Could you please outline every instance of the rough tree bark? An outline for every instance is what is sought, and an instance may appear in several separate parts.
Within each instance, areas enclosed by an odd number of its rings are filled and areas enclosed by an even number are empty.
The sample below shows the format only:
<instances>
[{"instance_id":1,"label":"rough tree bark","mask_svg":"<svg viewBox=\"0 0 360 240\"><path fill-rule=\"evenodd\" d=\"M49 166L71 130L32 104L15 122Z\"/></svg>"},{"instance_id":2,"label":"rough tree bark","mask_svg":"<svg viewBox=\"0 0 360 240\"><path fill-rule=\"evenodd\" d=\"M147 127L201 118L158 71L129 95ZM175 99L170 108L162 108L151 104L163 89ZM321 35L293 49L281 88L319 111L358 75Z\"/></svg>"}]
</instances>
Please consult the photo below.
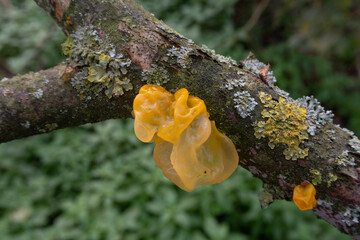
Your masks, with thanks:
<instances>
[{"instance_id":1,"label":"rough tree bark","mask_svg":"<svg viewBox=\"0 0 360 240\"><path fill-rule=\"evenodd\" d=\"M316 185L318 204L312 211L319 217L324 219L343 232L356 239L360 239L359 219L360 215L360 140L351 132L331 123L331 114L322 108L315 99L306 97L296 100L291 99L286 93L275 86L275 79L268 67L251 56L238 63L229 58L218 55L205 47L200 47L177 33L146 11L133 0L86 0L82 1L60 0L35 0L35 2L53 17L69 39L63 44L63 53L69 57L66 61L50 69L38 72L1 80L0 85L0 143L57 129L115 118L131 118L132 102L140 87L146 83L153 83L162 85L168 90L173 92L182 87L187 88L192 95L202 98L205 102L211 117L222 132L232 139L238 151L241 165L264 182L264 191L259 196L262 206L266 206L276 199L291 200L293 187L307 180Z\"/></svg>"}]
</instances>

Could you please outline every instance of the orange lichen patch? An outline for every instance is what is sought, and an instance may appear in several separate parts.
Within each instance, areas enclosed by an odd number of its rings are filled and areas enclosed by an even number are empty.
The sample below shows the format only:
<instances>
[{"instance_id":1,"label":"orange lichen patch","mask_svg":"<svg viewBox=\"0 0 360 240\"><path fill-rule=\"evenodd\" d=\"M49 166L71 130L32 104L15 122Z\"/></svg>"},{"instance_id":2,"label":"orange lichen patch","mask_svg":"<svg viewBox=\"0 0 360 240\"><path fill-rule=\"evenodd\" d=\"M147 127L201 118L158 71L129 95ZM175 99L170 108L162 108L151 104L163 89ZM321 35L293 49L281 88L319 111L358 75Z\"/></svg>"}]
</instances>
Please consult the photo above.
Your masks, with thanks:
<instances>
[{"instance_id":1,"label":"orange lichen patch","mask_svg":"<svg viewBox=\"0 0 360 240\"><path fill-rule=\"evenodd\" d=\"M210 122L209 117L204 101L197 97L189 96L187 89L180 89L174 95L159 86L150 84L142 87L139 93L134 100L135 132L136 136L143 142L148 142L155 140L156 146L154 150L154 159L158 167L163 171L164 175L181 188L187 191L192 191L199 185L205 185L218 183L229 177L235 170L238 164L238 156L234 145L231 140L217 130L214 122Z\"/></svg>"},{"instance_id":2,"label":"orange lichen patch","mask_svg":"<svg viewBox=\"0 0 360 240\"><path fill-rule=\"evenodd\" d=\"M317 202L315 198L316 192L314 185L308 182L305 182L300 185L298 185L294 188L293 195L293 201L299 209L303 211L311 209L315 206Z\"/></svg>"}]
</instances>

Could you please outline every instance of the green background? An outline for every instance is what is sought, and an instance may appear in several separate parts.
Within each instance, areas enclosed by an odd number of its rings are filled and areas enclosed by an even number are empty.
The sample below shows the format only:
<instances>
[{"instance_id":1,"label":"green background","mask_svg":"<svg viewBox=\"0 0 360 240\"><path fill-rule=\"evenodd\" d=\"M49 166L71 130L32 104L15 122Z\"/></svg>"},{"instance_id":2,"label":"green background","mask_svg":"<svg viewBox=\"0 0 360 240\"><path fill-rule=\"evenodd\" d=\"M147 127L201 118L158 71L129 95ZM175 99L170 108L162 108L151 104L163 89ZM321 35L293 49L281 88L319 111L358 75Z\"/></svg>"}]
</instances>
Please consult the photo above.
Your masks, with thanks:
<instances>
[{"instance_id":1,"label":"green background","mask_svg":"<svg viewBox=\"0 0 360 240\"><path fill-rule=\"evenodd\" d=\"M0 239L100 239L259 239L318 239L350 239L309 212L299 211L292 202L277 201L265 210L260 208L257 195L261 190L261 182L241 167L225 182L212 186L203 186L190 193L180 190L162 175L152 159L153 145L140 143L133 133L133 120L111 120L106 122L58 131L0 145ZM295 98L305 95L313 95L336 114L335 122L360 134L359 88L360 9L352 0L336 1L322 1L290 0L272 1L266 6L267 1L213 0L141 0L145 7L176 30L199 44L205 44L219 53L231 56L238 61L245 58L251 49L261 61L270 64L278 80L277 85L286 90ZM60 45L65 39L63 33L55 26L54 21L30 0L20 1L1 0L0 8L0 78L51 67L63 59ZM259 6L266 8L251 27L247 23Z\"/></svg>"}]
</instances>

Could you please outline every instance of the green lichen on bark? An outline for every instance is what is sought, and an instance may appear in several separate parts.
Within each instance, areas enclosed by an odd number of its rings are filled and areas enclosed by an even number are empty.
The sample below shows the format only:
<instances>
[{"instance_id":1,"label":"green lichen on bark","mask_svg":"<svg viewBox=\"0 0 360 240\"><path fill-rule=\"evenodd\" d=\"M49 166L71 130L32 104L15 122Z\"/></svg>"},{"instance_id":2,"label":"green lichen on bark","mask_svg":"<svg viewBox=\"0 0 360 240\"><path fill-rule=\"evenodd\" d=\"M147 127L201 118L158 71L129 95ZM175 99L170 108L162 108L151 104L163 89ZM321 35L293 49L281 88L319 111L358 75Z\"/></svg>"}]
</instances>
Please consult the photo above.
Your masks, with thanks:
<instances>
[{"instance_id":1,"label":"green lichen on bark","mask_svg":"<svg viewBox=\"0 0 360 240\"><path fill-rule=\"evenodd\" d=\"M329 173L328 175L328 179L327 186L330 187L331 187L332 183L333 182L337 181L338 177L338 176L332 173Z\"/></svg>"},{"instance_id":2,"label":"green lichen on bark","mask_svg":"<svg viewBox=\"0 0 360 240\"><path fill-rule=\"evenodd\" d=\"M109 99L113 96L119 96L124 94L124 91L128 91L134 89L130 82L129 78L125 77L127 72L126 68L121 67L119 66L115 67L111 67L110 64L111 60L116 61L116 59L112 59L109 55L101 54L98 58L98 62L94 62L90 65L88 73L88 81L96 83L102 83L106 88L105 93Z\"/></svg>"},{"instance_id":3,"label":"green lichen on bark","mask_svg":"<svg viewBox=\"0 0 360 240\"><path fill-rule=\"evenodd\" d=\"M343 168L348 167L352 167L356 166L355 158L350 155L348 150L344 150L337 158L336 161L337 165Z\"/></svg>"},{"instance_id":4,"label":"green lichen on bark","mask_svg":"<svg viewBox=\"0 0 360 240\"><path fill-rule=\"evenodd\" d=\"M142 76L141 80L149 84L163 85L163 84L168 82L169 80L169 76L168 71L164 67L156 65L157 64L151 64L151 68L146 70L143 70L142 72Z\"/></svg>"},{"instance_id":5,"label":"green lichen on bark","mask_svg":"<svg viewBox=\"0 0 360 240\"><path fill-rule=\"evenodd\" d=\"M72 38L70 37L68 37L66 41L62 44L62 51L65 56L70 56L71 58L72 49L73 51L74 42Z\"/></svg>"},{"instance_id":6,"label":"green lichen on bark","mask_svg":"<svg viewBox=\"0 0 360 240\"><path fill-rule=\"evenodd\" d=\"M269 148L274 149L276 144L286 144L287 146L283 153L287 160L295 160L299 158L305 158L308 154L308 148L303 149L298 146L305 141L304 140L308 139L308 135L306 131L308 127L308 123L305 123L306 117L306 109L295 105L292 102L286 103L284 98L279 97L278 102L272 99L271 95L261 92L259 94L260 101L264 104L265 109L261 112L262 118L267 119L266 121L259 121L255 129L255 136L259 139L263 137L269 138Z\"/></svg>"},{"instance_id":7,"label":"green lichen on bark","mask_svg":"<svg viewBox=\"0 0 360 240\"><path fill-rule=\"evenodd\" d=\"M102 46L103 41L99 34L99 30L93 26L89 26L80 29L69 37L66 42L62 45L63 49L63 55L68 56L68 60L72 62L73 65L79 67L89 66L88 74L87 78L89 82L102 85L106 95L109 99L115 96L121 96L126 91L132 90L133 86L130 80L127 76L128 71L127 69L131 64L131 60L122 54L117 54L115 45L111 45Z\"/></svg>"},{"instance_id":8,"label":"green lichen on bark","mask_svg":"<svg viewBox=\"0 0 360 240\"><path fill-rule=\"evenodd\" d=\"M315 169L311 169L310 172L312 175L312 181L311 181L314 186L315 184L315 186L322 183L322 176L319 170Z\"/></svg>"}]
</instances>

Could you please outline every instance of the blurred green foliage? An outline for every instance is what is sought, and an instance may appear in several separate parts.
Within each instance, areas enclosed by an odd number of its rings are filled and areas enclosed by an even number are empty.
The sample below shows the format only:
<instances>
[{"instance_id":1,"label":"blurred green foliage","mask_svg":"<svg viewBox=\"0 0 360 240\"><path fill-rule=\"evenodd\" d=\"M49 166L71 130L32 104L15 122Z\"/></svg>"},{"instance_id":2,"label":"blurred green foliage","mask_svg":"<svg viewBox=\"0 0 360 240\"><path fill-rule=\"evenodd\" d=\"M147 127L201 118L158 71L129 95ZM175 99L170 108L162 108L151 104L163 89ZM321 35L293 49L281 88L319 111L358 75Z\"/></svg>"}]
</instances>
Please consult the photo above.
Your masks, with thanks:
<instances>
[{"instance_id":1,"label":"blurred green foliage","mask_svg":"<svg viewBox=\"0 0 360 240\"><path fill-rule=\"evenodd\" d=\"M76 239L80 240L153 239L273 239L281 240L305 239L350 239L322 220L318 220L309 212L301 212L291 202L277 201L265 210L260 209L257 194L261 189L261 182L253 178L250 173L240 168L228 181L212 186L203 186L191 193L184 192L164 178L152 159L152 144L141 144L133 135L132 120L112 120L97 124L68 129L0 145L0 239L26 240L31 239ZM222 54L229 55L238 60L245 58L251 49L260 60L271 64L280 87L290 92L292 96L315 95L327 108L335 110L339 121L360 134L359 90L360 86L357 65L360 41L359 7L355 5L355 0L334 1L286 0L272 1L218 0L140 0L144 6L179 32L200 44L205 44ZM52 19L48 16L30 0L1 0L0 5L0 63L14 73L23 73L50 67L62 60L60 44L65 38ZM251 25L252 13L261 7L265 10Z\"/></svg>"},{"instance_id":2,"label":"blurred green foliage","mask_svg":"<svg viewBox=\"0 0 360 240\"><path fill-rule=\"evenodd\" d=\"M156 167L152 157L153 145L140 143L133 133L133 120L112 120L101 123L63 130L45 135L41 135L0 145L0 213L0 239L25 240L31 239L44 240L55 239L59 240L144 239L164 240L173 239L231 239L238 240L263 239L292 240L320 239L328 240L349 239L332 227L309 212L301 212L291 202L279 201L264 210L260 209L257 194L261 189L260 180L254 179L250 173L240 167L227 181L211 186L203 186L190 193L182 191L162 175L162 171Z\"/></svg>"},{"instance_id":3,"label":"blurred green foliage","mask_svg":"<svg viewBox=\"0 0 360 240\"><path fill-rule=\"evenodd\" d=\"M12 73L24 73L41 69L45 69L53 66L59 63L63 58L61 51L61 43L65 41L65 36L57 26L52 18L43 11L31 0L0 0L0 63L4 64ZM0 77L2 76L2 72L0 72Z\"/></svg>"}]
</instances>

